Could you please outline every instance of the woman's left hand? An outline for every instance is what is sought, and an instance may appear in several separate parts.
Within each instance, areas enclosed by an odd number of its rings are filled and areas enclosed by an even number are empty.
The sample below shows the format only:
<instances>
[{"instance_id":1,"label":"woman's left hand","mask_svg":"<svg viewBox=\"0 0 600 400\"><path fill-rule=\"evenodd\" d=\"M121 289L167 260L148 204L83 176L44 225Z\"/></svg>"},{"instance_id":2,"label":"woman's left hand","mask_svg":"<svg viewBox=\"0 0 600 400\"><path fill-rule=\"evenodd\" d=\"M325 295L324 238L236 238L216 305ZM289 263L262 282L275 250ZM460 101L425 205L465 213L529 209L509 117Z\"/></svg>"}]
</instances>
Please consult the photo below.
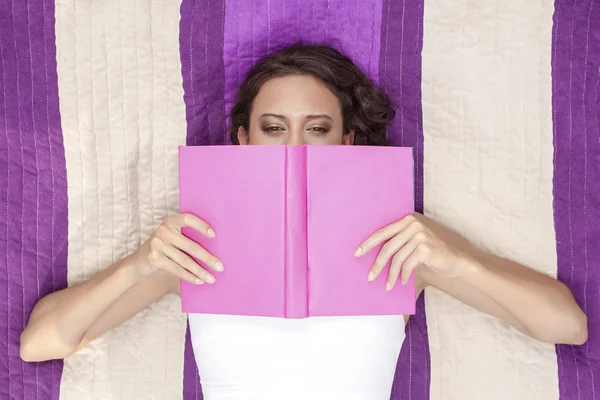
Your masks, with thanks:
<instances>
[{"instance_id":1,"label":"woman's left hand","mask_svg":"<svg viewBox=\"0 0 600 400\"><path fill-rule=\"evenodd\" d=\"M468 267L470 258L467 249L471 246L458 235L450 231L421 214L416 214L408 216L377 231L361 244L354 254L358 257L363 256L382 243L386 242L381 249L367 277L369 281L376 279L391 259L391 263L387 280L386 290L390 290L395 286L399 276L403 284L407 283L413 271L425 267L442 276L452 278L460 276Z\"/></svg>"}]
</instances>

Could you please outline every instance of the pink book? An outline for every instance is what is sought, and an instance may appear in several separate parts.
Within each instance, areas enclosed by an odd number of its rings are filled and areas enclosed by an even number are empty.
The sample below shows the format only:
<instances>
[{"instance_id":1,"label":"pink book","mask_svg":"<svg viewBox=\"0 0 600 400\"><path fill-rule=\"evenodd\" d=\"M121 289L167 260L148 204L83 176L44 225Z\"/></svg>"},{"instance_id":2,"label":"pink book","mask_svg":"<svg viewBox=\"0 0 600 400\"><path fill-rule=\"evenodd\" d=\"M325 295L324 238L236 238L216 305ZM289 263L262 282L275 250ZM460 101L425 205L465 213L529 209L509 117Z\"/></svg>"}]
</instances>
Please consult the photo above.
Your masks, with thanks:
<instances>
[{"instance_id":1,"label":"pink book","mask_svg":"<svg viewBox=\"0 0 600 400\"><path fill-rule=\"evenodd\" d=\"M217 238L211 239L186 228L183 233L199 243L221 260L225 268L224 272L213 272L217 279L214 284L194 285L182 280L181 287L183 312L297 318L313 316L386 315L414 314L416 301L414 276L405 287L399 282L390 293L385 290L388 266L374 282L367 282L367 275L380 247L357 259L353 255L358 245L377 230L414 212L412 148L345 146L201 146L197 147L180 147L180 212L193 213L207 222L217 231Z\"/></svg>"}]
</instances>

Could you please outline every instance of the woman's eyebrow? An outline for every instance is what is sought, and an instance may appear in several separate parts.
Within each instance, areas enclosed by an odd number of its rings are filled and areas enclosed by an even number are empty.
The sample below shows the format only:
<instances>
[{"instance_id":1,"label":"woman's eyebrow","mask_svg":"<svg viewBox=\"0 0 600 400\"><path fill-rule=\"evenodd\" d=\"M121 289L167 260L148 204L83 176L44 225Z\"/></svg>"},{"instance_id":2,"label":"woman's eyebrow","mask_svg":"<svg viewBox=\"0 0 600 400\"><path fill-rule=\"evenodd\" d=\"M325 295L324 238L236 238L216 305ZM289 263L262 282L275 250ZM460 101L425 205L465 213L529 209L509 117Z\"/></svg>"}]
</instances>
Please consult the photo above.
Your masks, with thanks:
<instances>
[{"instance_id":1,"label":"woman's eyebrow","mask_svg":"<svg viewBox=\"0 0 600 400\"><path fill-rule=\"evenodd\" d=\"M310 120L322 118L324 119L333 120L333 118L326 114L313 114L305 116L305 119ZM270 117L279 119L284 120L288 119L283 115L271 113L264 113L258 118Z\"/></svg>"},{"instance_id":2,"label":"woman's eyebrow","mask_svg":"<svg viewBox=\"0 0 600 400\"><path fill-rule=\"evenodd\" d=\"M260 117L260 118L267 117L272 117L280 119L286 119L286 117L282 115L270 113L263 113Z\"/></svg>"},{"instance_id":3,"label":"woman's eyebrow","mask_svg":"<svg viewBox=\"0 0 600 400\"><path fill-rule=\"evenodd\" d=\"M334 120L329 115L325 114L318 114L314 115L309 115L305 118L310 120L314 119L325 118L323 119Z\"/></svg>"}]
</instances>

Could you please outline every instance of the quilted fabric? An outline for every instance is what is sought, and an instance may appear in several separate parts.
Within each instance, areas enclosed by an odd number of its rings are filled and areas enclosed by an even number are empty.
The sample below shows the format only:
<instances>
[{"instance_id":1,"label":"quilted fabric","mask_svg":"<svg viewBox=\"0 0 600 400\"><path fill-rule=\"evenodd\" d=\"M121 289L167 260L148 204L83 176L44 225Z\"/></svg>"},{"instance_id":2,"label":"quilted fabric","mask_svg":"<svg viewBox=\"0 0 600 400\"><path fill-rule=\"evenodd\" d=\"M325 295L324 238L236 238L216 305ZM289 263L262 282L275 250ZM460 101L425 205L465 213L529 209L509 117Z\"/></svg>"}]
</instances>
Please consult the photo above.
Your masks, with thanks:
<instances>
[{"instance_id":1,"label":"quilted fabric","mask_svg":"<svg viewBox=\"0 0 600 400\"><path fill-rule=\"evenodd\" d=\"M236 88L251 64L264 54L295 42L329 44L351 56L392 98L398 114L388 133L393 144L415 147L417 208L455 229L485 249L516 260L565 281L588 315L590 338L584 346L552 346L541 344L437 291L428 289L409 323L394 382L391 399L596 399L600 389L600 257L598 253L600 200L600 4L595 0L518 1L366 0L321 1L267 0L218 0L146 1L0 0L0 293L0 321L5 336L0 346L0 397L10 399L200 399L201 388L178 299L167 297L63 362L23 364L19 357L19 336L38 297L82 281L135 249L167 215L178 211L176 147L181 144L227 144L226 119Z\"/></svg>"},{"instance_id":2,"label":"quilted fabric","mask_svg":"<svg viewBox=\"0 0 600 400\"><path fill-rule=\"evenodd\" d=\"M135 250L167 215L178 211L177 147L185 142L186 134L178 44L179 3L169 1L147 2L82 2L73 0L56 2L56 34L60 106L68 182L69 222L68 280L71 285L88 278ZM181 376L186 317L181 312L179 299L170 295L123 325L111 331L65 361L61 385L61 399L142 399L177 398L182 392Z\"/></svg>"},{"instance_id":3,"label":"quilted fabric","mask_svg":"<svg viewBox=\"0 0 600 400\"><path fill-rule=\"evenodd\" d=\"M66 286L67 280L67 230L68 213L67 182L59 107L54 32L54 3L49 0L45 0L33 5L23 2L0 2L0 191L0 330L2 334L0 341L0 399L58 399L62 369L62 361L33 364L23 363L19 356L19 337L38 298Z\"/></svg>"},{"instance_id":4,"label":"quilted fabric","mask_svg":"<svg viewBox=\"0 0 600 400\"><path fill-rule=\"evenodd\" d=\"M474 8L470 2L436 0L426 4L423 63L423 101L425 144L425 210L427 214L455 229L480 247L556 277L557 267L552 208L553 148L552 144L551 81L550 61L553 4L539 1L526 3L499 1L487 2L485 7ZM558 398L558 373L554 346L538 342L434 289L427 290L426 303L431 354L431 399L521 399L542 400Z\"/></svg>"},{"instance_id":5,"label":"quilted fabric","mask_svg":"<svg viewBox=\"0 0 600 400\"><path fill-rule=\"evenodd\" d=\"M554 217L558 258L558 277L572 289L577 300L588 316L589 339L584 346L557 346L559 386L561 399L600 399L600 246L600 162L600 5L598 1L556 1L553 30L552 63L552 77L554 141Z\"/></svg>"}]
</instances>

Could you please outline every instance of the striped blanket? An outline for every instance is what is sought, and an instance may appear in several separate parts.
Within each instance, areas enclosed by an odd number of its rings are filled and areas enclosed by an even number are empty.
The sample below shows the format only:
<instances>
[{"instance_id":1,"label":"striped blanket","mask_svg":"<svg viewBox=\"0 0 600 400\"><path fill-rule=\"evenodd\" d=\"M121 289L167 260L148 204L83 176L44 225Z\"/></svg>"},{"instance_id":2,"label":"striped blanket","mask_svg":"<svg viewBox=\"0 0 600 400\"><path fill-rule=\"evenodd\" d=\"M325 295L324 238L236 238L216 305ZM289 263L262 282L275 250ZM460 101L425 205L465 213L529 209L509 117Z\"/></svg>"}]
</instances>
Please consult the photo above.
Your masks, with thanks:
<instances>
[{"instance_id":1,"label":"striped blanket","mask_svg":"<svg viewBox=\"0 0 600 400\"><path fill-rule=\"evenodd\" d=\"M45 294L82 281L133 251L167 215L178 212L177 145L226 144L225 118L246 71L260 56L295 42L329 44L353 58L392 99L398 112L388 136L392 144L415 147L417 208L464 235L480 247L557 277L569 286L588 315L590 339L583 347L543 345L433 289L419 299L417 313L409 322L393 386L392 399L533 400L600 400L600 2L596 0L492 0L481 2L462 0L214 0L103 0L0 0L0 296L0 399L201 399L202 395L189 340L186 319L175 296L169 296L64 361L24 364L19 357L19 336L36 301Z\"/></svg>"}]
</instances>

